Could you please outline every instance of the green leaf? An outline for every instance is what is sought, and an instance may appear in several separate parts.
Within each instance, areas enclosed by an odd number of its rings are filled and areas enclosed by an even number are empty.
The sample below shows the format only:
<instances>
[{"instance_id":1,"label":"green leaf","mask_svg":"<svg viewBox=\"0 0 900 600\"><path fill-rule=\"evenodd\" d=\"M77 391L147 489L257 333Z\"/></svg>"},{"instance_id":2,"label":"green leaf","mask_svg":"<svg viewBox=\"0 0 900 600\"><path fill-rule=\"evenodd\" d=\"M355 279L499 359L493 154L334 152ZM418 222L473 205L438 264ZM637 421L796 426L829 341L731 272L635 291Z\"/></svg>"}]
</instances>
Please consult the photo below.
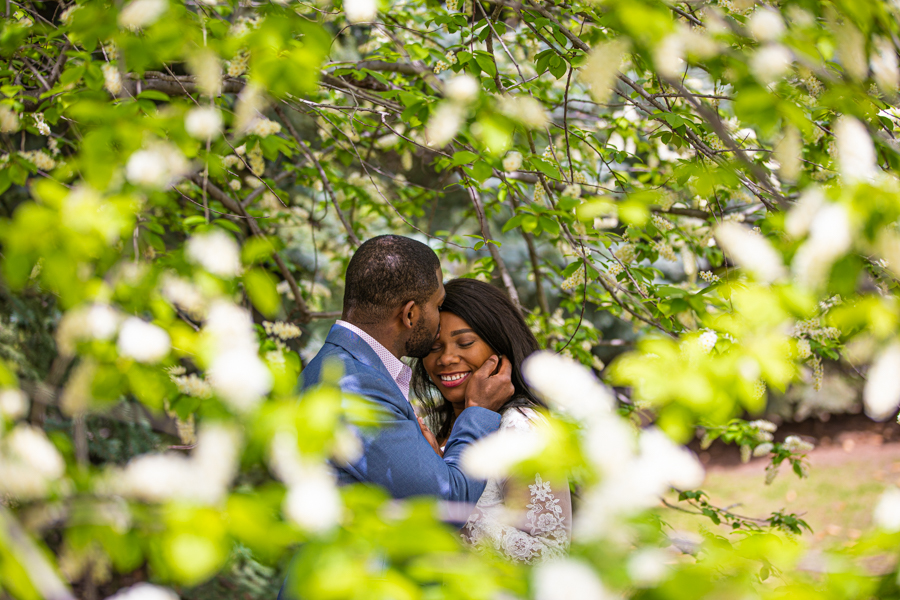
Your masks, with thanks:
<instances>
[{"instance_id":1,"label":"green leaf","mask_svg":"<svg viewBox=\"0 0 900 600\"><path fill-rule=\"evenodd\" d=\"M270 318L276 316L281 306L281 299L276 288L276 283L273 277L266 271L260 268L254 268L247 271L243 276L244 288L250 300L257 309L264 315Z\"/></svg>"},{"instance_id":2,"label":"green leaf","mask_svg":"<svg viewBox=\"0 0 900 600\"><path fill-rule=\"evenodd\" d=\"M479 156L473 152L464 150L454 153L451 165L451 167L456 167L464 164L468 164L474 162Z\"/></svg>"},{"instance_id":3,"label":"green leaf","mask_svg":"<svg viewBox=\"0 0 900 600\"><path fill-rule=\"evenodd\" d=\"M475 55L475 59L478 65L481 69L492 77L496 77L497 72L493 57L486 52L480 51L476 51Z\"/></svg>"}]
</instances>

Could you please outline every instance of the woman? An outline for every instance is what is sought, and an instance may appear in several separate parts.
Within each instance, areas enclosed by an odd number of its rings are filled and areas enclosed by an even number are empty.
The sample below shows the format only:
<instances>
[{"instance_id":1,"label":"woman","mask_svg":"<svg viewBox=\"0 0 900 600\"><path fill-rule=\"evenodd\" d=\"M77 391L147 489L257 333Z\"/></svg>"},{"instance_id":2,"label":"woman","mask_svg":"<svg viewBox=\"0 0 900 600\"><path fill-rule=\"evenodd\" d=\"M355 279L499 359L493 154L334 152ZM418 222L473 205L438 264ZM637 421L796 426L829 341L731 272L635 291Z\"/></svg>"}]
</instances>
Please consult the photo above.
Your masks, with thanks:
<instances>
[{"instance_id":1,"label":"woman","mask_svg":"<svg viewBox=\"0 0 900 600\"><path fill-rule=\"evenodd\" d=\"M465 407L465 394L469 377L492 355L505 356L510 359L515 393L501 409L501 429L531 430L542 417L535 409L547 407L527 387L521 373L521 364L527 356L539 349L538 344L519 312L502 291L486 283L471 279L455 279L445 285L446 297L441 308L440 333L429 355L416 363L413 368L412 389L421 402L439 445L443 445L449 436L455 420ZM565 554L571 531L571 499L567 482L552 486L537 474L528 489L517 489L513 481L491 479L462 531L464 537L479 547L491 547L514 561L531 562ZM420 420L427 438L431 433Z\"/></svg>"}]
</instances>

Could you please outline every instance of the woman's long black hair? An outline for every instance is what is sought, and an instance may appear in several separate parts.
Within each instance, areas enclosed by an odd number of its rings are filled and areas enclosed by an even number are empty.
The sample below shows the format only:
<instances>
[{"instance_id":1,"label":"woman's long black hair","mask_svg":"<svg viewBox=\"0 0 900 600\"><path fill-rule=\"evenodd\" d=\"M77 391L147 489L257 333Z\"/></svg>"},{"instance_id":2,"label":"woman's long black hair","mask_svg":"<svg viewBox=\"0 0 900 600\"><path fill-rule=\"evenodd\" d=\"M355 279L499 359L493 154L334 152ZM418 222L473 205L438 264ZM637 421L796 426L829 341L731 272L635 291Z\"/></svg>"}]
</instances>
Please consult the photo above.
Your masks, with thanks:
<instances>
[{"instance_id":1,"label":"woman's long black hair","mask_svg":"<svg viewBox=\"0 0 900 600\"><path fill-rule=\"evenodd\" d=\"M440 311L451 313L464 320L497 355L507 357L512 363L512 380L515 390L513 397L500 409L501 414L510 408L547 407L528 388L522 376L521 367L523 361L531 354L540 349L537 341L517 309L503 291L487 283L472 279L459 279L450 280L445 286L446 295ZM449 435L453 420L453 406L444 400L437 387L429 378L422 360L415 360L411 385L413 392L424 408L426 421L439 440L446 440Z\"/></svg>"}]
</instances>

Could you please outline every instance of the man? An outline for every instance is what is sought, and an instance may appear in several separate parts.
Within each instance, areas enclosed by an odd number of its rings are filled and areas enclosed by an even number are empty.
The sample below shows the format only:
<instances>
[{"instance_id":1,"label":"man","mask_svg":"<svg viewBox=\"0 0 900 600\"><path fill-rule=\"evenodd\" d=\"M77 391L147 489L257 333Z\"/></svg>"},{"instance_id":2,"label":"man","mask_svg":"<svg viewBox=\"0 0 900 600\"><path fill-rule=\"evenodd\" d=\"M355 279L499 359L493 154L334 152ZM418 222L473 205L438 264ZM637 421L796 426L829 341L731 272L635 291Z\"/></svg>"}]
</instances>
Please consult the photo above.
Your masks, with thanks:
<instances>
[{"instance_id":1,"label":"man","mask_svg":"<svg viewBox=\"0 0 900 600\"><path fill-rule=\"evenodd\" d=\"M354 254L347 269L342 317L331 329L323 347L302 373L304 389L319 383L323 367L330 362L339 362L343 368L340 386L344 391L357 394L372 402L378 410L378 427L370 433L361 433L363 457L351 465L337 467L340 483L368 482L381 485L396 499L424 494L444 500L474 504L482 494L486 482L468 477L459 466L461 453L472 442L498 429L500 422L499 408L513 395L510 362L504 357L493 357L473 375L468 387L465 408L456 421L441 458L435 451L433 439L426 439L408 397L412 370L399 359L405 356L421 358L429 353L437 336L440 324L439 311L444 295L442 272L438 258L428 246L412 239L394 235L386 235L367 240Z\"/></svg>"}]
</instances>

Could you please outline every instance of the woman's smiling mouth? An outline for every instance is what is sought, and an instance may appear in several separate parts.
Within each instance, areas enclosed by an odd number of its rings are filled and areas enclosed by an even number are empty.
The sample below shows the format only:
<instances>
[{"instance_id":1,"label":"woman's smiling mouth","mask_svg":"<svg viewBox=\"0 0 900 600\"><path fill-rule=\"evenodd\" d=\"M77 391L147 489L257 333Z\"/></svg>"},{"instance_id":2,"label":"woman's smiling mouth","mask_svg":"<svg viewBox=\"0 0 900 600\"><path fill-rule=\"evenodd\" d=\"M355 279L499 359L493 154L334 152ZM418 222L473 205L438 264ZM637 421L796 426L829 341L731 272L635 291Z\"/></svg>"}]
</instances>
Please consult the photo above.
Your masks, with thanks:
<instances>
[{"instance_id":1,"label":"woman's smiling mouth","mask_svg":"<svg viewBox=\"0 0 900 600\"><path fill-rule=\"evenodd\" d=\"M444 387L455 387L459 385L466 380L470 373L471 372L462 372L462 373L441 374L439 377Z\"/></svg>"}]
</instances>

